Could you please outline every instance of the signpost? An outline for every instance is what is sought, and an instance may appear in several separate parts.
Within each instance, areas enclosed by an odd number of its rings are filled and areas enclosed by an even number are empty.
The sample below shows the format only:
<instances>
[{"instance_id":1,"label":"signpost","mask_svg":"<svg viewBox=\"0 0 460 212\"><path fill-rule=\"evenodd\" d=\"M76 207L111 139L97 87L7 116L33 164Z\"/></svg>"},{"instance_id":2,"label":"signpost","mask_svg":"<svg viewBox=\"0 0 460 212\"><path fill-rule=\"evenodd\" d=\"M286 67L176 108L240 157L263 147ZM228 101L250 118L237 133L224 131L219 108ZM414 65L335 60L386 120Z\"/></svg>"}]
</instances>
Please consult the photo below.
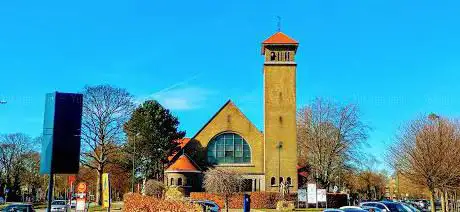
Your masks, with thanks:
<instances>
[{"instance_id":1,"label":"signpost","mask_svg":"<svg viewBox=\"0 0 460 212\"><path fill-rule=\"evenodd\" d=\"M326 209L327 207L327 193L326 189L317 189L317 202L325 202L326 204Z\"/></svg>"},{"instance_id":2,"label":"signpost","mask_svg":"<svg viewBox=\"0 0 460 212\"><path fill-rule=\"evenodd\" d=\"M307 187L307 201L308 199L307 203L312 204L317 204L317 193L316 184L308 184Z\"/></svg>"},{"instance_id":3,"label":"signpost","mask_svg":"<svg viewBox=\"0 0 460 212\"><path fill-rule=\"evenodd\" d=\"M80 182L77 186L77 193L76 206L76 210L77 212L81 211L84 212L86 209L86 199L87 193L86 195L87 190L87 186L86 183L82 182Z\"/></svg>"},{"instance_id":4,"label":"signpost","mask_svg":"<svg viewBox=\"0 0 460 212\"><path fill-rule=\"evenodd\" d=\"M49 174L49 181L47 199L47 211L51 212L51 204L53 197L54 174L75 174L79 172L80 152L80 148L81 122L82 116L83 94L54 92L46 95L43 131L42 147L40 163L40 174Z\"/></svg>"},{"instance_id":5,"label":"signpost","mask_svg":"<svg viewBox=\"0 0 460 212\"><path fill-rule=\"evenodd\" d=\"M298 201L301 202L306 202L307 200L307 190L305 189L298 189Z\"/></svg>"},{"instance_id":6,"label":"signpost","mask_svg":"<svg viewBox=\"0 0 460 212\"><path fill-rule=\"evenodd\" d=\"M301 203L305 203L305 205L309 204L307 202L307 190L305 189L298 189L297 193L298 199L298 207L300 207Z\"/></svg>"},{"instance_id":7,"label":"signpost","mask_svg":"<svg viewBox=\"0 0 460 212\"><path fill-rule=\"evenodd\" d=\"M109 174L107 173L103 173L102 178L103 182L102 186L103 192L103 206L104 208L108 208L110 211L111 201L111 196L110 187Z\"/></svg>"}]
</instances>

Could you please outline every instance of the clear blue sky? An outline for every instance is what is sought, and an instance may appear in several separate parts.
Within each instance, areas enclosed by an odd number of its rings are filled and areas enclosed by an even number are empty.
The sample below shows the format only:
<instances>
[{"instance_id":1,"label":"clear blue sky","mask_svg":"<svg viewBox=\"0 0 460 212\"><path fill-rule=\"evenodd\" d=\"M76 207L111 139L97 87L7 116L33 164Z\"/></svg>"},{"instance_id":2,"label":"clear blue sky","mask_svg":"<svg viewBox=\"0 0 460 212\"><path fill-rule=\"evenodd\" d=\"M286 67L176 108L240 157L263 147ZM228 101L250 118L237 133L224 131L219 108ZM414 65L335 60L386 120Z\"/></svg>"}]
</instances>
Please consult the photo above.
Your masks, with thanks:
<instances>
[{"instance_id":1,"label":"clear blue sky","mask_svg":"<svg viewBox=\"0 0 460 212\"><path fill-rule=\"evenodd\" d=\"M357 103L362 110L362 119L372 127L367 151L384 160L382 156L385 146L392 142L398 126L422 113L436 112L443 115L460 117L460 26L460 1L391 0L331 1L320 0L276 1L261 0L201 1L86 1L49 1L16 0L0 2L0 98L8 101L7 105L0 105L0 133L24 132L36 137L42 130L45 93L54 91L79 92L84 85L109 84L128 89L139 101L149 98L156 98L180 117L181 127L191 137L227 99L232 99L261 130L263 125L262 94L262 59L259 43L276 31L276 16L282 16L282 31L299 41L297 87L298 107L309 103L316 97L323 97L346 103Z\"/></svg>"}]
</instances>

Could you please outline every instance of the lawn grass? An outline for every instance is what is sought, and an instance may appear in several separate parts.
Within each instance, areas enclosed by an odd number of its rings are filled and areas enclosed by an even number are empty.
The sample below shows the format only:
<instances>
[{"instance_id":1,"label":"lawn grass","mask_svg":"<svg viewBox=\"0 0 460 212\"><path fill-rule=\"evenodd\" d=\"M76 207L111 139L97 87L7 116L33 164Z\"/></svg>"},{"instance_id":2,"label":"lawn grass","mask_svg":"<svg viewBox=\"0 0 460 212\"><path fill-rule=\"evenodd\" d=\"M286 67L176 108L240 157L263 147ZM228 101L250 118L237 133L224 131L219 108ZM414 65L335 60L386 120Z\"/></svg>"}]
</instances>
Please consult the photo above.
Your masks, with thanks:
<instances>
[{"instance_id":1,"label":"lawn grass","mask_svg":"<svg viewBox=\"0 0 460 212\"><path fill-rule=\"evenodd\" d=\"M101 207L103 206L95 205L91 204L88 209L89 212L103 211L107 211L107 208ZM112 203L111 209L114 210L121 210L122 208L122 202L114 202L116 203Z\"/></svg>"}]
</instances>

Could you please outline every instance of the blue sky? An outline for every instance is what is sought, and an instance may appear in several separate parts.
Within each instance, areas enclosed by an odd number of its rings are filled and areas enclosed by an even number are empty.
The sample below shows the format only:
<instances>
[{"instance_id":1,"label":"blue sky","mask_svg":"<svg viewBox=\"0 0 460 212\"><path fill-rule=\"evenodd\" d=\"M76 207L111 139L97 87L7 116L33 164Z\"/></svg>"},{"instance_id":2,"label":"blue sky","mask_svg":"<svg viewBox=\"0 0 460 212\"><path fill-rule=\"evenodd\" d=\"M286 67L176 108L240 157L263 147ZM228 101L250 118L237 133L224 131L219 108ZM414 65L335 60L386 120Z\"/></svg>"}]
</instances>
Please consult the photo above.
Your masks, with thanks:
<instances>
[{"instance_id":1,"label":"blue sky","mask_svg":"<svg viewBox=\"0 0 460 212\"><path fill-rule=\"evenodd\" d=\"M297 87L298 107L307 104L317 97L329 98L339 102L359 104L363 120L372 127L369 140L370 147L365 150L382 160L385 146L392 142L398 128L405 122L421 114L432 112L454 117L460 116L460 82L460 26L460 1L386 0L337 1L314 0L282 1L257 0L205 1L103 1L47 1L18 0L0 2L0 98L8 101L7 105L0 105L0 133L24 132L36 137L42 130L45 93L54 91L79 92L85 85L108 84L128 89L139 100L155 98L168 107L180 118L182 128L191 136L203 125L226 100L232 99L259 129L263 128L262 91L262 59L259 43L276 31L277 16L282 16L282 31L299 41Z\"/></svg>"}]
</instances>

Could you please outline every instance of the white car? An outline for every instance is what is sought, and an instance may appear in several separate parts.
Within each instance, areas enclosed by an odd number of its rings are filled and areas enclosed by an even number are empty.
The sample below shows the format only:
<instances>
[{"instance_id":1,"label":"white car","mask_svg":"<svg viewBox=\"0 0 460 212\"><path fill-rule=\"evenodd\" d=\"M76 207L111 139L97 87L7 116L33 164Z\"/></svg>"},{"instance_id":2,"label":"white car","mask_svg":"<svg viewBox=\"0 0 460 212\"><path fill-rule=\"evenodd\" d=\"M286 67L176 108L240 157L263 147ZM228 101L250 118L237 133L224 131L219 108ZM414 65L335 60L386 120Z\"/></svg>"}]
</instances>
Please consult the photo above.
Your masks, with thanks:
<instances>
[{"instance_id":1,"label":"white car","mask_svg":"<svg viewBox=\"0 0 460 212\"><path fill-rule=\"evenodd\" d=\"M69 211L69 208L66 201L64 200L54 200L51 204L51 211L54 212L65 212Z\"/></svg>"}]
</instances>

